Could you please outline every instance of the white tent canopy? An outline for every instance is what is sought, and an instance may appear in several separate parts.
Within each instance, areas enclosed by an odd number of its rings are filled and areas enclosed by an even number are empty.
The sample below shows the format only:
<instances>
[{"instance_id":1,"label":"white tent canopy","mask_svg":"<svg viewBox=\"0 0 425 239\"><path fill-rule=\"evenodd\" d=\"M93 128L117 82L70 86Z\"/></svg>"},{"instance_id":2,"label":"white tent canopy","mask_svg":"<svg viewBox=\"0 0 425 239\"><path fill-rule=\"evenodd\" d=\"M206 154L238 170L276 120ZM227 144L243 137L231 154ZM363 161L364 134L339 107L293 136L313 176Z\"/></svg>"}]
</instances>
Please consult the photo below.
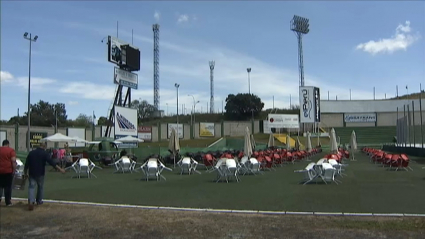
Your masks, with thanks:
<instances>
[{"instance_id":1,"label":"white tent canopy","mask_svg":"<svg viewBox=\"0 0 425 239\"><path fill-rule=\"evenodd\" d=\"M77 140L73 138L66 136L60 133L56 133L56 134L49 136L40 140L42 142L77 142Z\"/></svg>"},{"instance_id":2,"label":"white tent canopy","mask_svg":"<svg viewBox=\"0 0 425 239\"><path fill-rule=\"evenodd\" d=\"M127 137L120 138L116 140L116 141L124 143L133 143L144 142L144 140L131 136L125 136Z\"/></svg>"}]
</instances>

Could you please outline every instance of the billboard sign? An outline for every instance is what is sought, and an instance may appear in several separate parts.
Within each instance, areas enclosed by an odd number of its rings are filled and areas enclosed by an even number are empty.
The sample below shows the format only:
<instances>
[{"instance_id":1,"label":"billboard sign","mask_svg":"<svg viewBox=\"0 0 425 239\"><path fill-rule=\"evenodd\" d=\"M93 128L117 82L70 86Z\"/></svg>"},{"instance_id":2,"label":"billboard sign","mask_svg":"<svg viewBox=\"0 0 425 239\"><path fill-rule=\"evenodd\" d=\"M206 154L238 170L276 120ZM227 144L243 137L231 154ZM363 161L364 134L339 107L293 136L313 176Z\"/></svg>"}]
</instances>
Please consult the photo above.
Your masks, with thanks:
<instances>
[{"instance_id":1,"label":"billboard sign","mask_svg":"<svg viewBox=\"0 0 425 239\"><path fill-rule=\"evenodd\" d=\"M177 134L179 135L179 139L183 139L184 137L184 129L183 124L173 124L169 123L167 126L167 138L170 138L171 133L173 128L175 129Z\"/></svg>"},{"instance_id":2,"label":"billboard sign","mask_svg":"<svg viewBox=\"0 0 425 239\"><path fill-rule=\"evenodd\" d=\"M139 126L138 129L138 137L139 139L143 139L145 141L152 141L152 126Z\"/></svg>"},{"instance_id":3,"label":"billboard sign","mask_svg":"<svg viewBox=\"0 0 425 239\"><path fill-rule=\"evenodd\" d=\"M300 101L300 122L303 123L315 123L320 122L320 89L316 87L306 86L302 86L304 87L300 87L300 91L299 95Z\"/></svg>"},{"instance_id":4,"label":"billboard sign","mask_svg":"<svg viewBox=\"0 0 425 239\"><path fill-rule=\"evenodd\" d=\"M124 70L117 67L115 67L114 70L114 84L122 85L133 89L138 89L138 75L134 73L127 71Z\"/></svg>"},{"instance_id":5,"label":"billboard sign","mask_svg":"<svg viewBox=\"0 0 425 239\"><path fill-rule=\"evenodd\" d=\"M364 113L362 114L344 114L344 122L349 123L359 123L376 122L377 120L377 118L376 113Z\"/></svg>"},{"instance_id":6,"label":"billboard sign","mask_svg":"<svg viewBox=\"0 0 425 239\"><path fill-rule=\"evenodd\" d=\"M138 122L137 117L137 109L126 108L126 107L115 106L114 109L114 131L115 139L117 139L121 137L130 136L137 137L138 135L138 131L137 126Z\"/></svg>"},{"instance_id":7,"label":"billboard sign","mask_svg":"<svg viewBox=\"0 0 425 239\"><path fill-rule=\"evenodd\" d=\"M122 53L121 46L124 45L128 44L114 37L110 36L108 36L108 61L115 64L120 65L124 65L126 64L125 60L123 63L123 58Z\"/></svg>"},{"instance_id":8,"label":"billboard sign","mask_svg":"<svg viewBox=\"0 0 425 239\"><path fill-rule=\"evenodd\" d=\"M108 36L108 61L115 64L119 66L123 66L127 68L131 71L140 71L140 50L137 48L123 41L111 36Z\"/></svg>"},{"instance_id":9,"label":"billboard sign","mask_svg":"<svg viewBox=\"0 0 425 239\"><path fill-rule=\"evenodd\" d=\"M47 137L47 133L45 132L30 132L30 148L35 148L40 146L40 140Z\"/></svg>"},{"instance_id":10,"label":"billboard sign","mask_svg":"<svg viewBox=\"0 0 425 239\"><path fill-rule=\"evenodd\" d=\"M299 127L299 116L295 114L268 114L268 127L271 128L281 128L294 129L298 129Z\"/></svg>"},{"instance_id":11,"label":"billboard sign","mask_svg":"<svg viewBox=\"0 0 425 239\"><path fill-rule=\"evenodd\" d=\"M202 137L214 137L215 135L215 124L213 123L206 123L202 122L200 123L199 132L199 136Z\"/></svg>"}]
</instances>

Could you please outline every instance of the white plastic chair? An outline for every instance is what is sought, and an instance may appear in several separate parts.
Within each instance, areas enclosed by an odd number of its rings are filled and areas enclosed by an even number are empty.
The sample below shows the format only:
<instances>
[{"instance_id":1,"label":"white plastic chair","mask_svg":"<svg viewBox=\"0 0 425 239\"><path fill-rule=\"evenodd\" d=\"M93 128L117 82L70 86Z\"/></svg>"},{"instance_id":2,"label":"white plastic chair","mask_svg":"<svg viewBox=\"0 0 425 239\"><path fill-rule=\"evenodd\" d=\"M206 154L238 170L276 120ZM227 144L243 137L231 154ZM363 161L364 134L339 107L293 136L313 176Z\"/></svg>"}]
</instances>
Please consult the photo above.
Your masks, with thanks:
<instances>
[{"instance_id":1,"label":"white plastic chair","mask_svg":"<svg viewBox=\"0 0 425 239\"><path fill-rule=\"evenodd\" d=\"M177 163L181 169L181 173L180 174L186 173L190 175L192 172L196 172L200 174L201 173L197 171L196 168L198 164L195 160L189 157L184 157Z\"/></svg>"},{"instance_id":2,"label":"white plastic chair","mask_svg":"<svg viewBox=\"0 0 425 239\"><path fill-rule=\"evenodd\" d=\"M78 160L69 167L65 168L65 170L72 169L77 173L78 178L81 178L81 174L87 174L87 178L91 178L91 176L97 177L92 173L93 169L97 167L93 162L86 158L81 158ZM102 169L99 167L98 167L98 168Z\"/></svg>"},{"instance_id":3,"label":"white plastic chair","mask_svg":"<svg viewBox=\"0 0 425 239\"><path fill-rule=\"evenodd\" d=\"M240 163L240 167L239 170L242 175L246 175L245 174L250 172L249 165L250 165L249 158L247 156L243 156L241 159Z\"/></svg>"},{"instance_id":4,"label":"white plastic chair","mask_svg":"<svg viewBox=\"0 0 425 239\"><path fill-rule=\"evenodd\" d=\"M132 173L135 167L136 164L137 163L126 156L124 156L122 157L114 163L110 165L114 165L116 167L116 171L114 173L118 172L122 172L123 173L128 172Z\"/></svg>"},{"instance_id":5,"label":"white plastic chair","mask_svg":"<svg viewBox=\"0 0 425 239\"><path fill-rule=\"evenodd\" d=\"M336 169L336 175L338 175L342 177L343 177L343 175L347 176L343 173L342 172L347 165L346 164L342 164L338 163L335 159L329 159L328 162L330 164Z\"/></svg>"},{"instance_id":6,"label":"white plastic chair","mask_svg":"<svg viewBox=\"0 0 425 239\"><path fill-rule=\"evenodd\" d=\"M303 185L305 185L315 180L318 176L316 171L314 168L316 164L313 161L306 166L304 170L297 170L293 172L299 173L303 173L304 177L303 182L302 180Z\"/></svg>"},{"instance_id":7,"label":"white plastic chair","mask_svg":"<svg viewBox=\"0 0 425 239\"><path fill-rule=\"evenodd\" d=\"M261 165L259 161L255 158L251 158L249 159L250 165L249 164L250 173L251 173L255 175L257 174L261 174L262 173L261 170Z\"/></svg>"},{"instance_id":8,"label":"white plastic chair","mask_svg":"<svg viewBox=\"0 0 425 239\"><path fill-rule=\"evenodd\" d=\"M16 173L19 175L23 175L24 171L24 166L23 162L19 159L17 157L16 162Z\"/></svg>"},{"instance_id":9,"label":"white plastic chair","mask_svg":"<svg viewBox=\"0 0 425 239\"><path fill-rule=\"evenodd\" d=\"M217 178L216 182L218 182L223 179L225 179L227 182L226 173L226 160L228 159L219 159L216 164L210 172L217 171Z\"/></svg>"},{"instance_id":10,"label":"white plastic chair","mask_svg":"<svg viewBox=\"0 0 425 239\"><path fill-rule=\"evenodd\" d=\"M335 181L335 178L336 170L331 164L327 163L323 163L322 165L323 173L322 177L323 181L327 184L327 182L335 182L337 184L339 183Z\"/></svg>"},{"instance_id":11,"label":"white plastic chair","mask_svg":"<svg viewBox=\"0 0 425 239\"><path fill-rule=\"evenodd\" d=\"M235 160L233 159L227 159L226 162L226 170L225 172L226 176L226 180L228 183L228 179L233 177L235 178L237 182L239 182L238 171L238 166Z\"/></svg>"},{"instance_id":12,"label":"white plastic chair","mask_svg":"<svg viewBox=\"0 0 425 239\"><path fill-rule=\"evenodd\" d=\"M162 175L161 174L164 169L166 169L170 171L172 171L173 170L164 166L158 159L154 158L151 158L140 167L145 175L146 176L146 180L148 181L150 180L148 179L153 177L157 179L158 182L160 179L161 178L165 180L167 179Z\"/></svg>"}]
</instances>

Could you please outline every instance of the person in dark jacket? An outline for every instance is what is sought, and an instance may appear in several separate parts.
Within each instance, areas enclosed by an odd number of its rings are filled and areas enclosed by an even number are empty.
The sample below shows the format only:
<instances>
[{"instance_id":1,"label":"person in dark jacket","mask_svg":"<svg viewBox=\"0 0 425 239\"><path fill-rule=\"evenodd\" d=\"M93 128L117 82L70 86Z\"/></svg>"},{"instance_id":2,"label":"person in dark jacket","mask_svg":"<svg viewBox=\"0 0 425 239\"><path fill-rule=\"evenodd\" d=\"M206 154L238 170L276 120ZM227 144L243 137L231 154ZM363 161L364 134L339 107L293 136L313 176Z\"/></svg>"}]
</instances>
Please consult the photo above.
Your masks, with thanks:
<instances>
[{"instance_id":1,"label":"person in dark jacket","mask_svg":"<svg viewBox=\"0 0 425 239\"><path fill-rule=\"evenodd\" d=\"M51 157L46 151L46 143L41 143L39 147L29 153L26 159L24 170L25 176L29 178L28 194L28 198L29 210L34 210L34 204L41 205L43 202L43 193L44 189L43 187L44 183L45 169L46 162L59 171L65 174L65 170L63 169L53 161ZM37 184L37 193L35 197L35 188Z\"/></svg>"}]
</instances>

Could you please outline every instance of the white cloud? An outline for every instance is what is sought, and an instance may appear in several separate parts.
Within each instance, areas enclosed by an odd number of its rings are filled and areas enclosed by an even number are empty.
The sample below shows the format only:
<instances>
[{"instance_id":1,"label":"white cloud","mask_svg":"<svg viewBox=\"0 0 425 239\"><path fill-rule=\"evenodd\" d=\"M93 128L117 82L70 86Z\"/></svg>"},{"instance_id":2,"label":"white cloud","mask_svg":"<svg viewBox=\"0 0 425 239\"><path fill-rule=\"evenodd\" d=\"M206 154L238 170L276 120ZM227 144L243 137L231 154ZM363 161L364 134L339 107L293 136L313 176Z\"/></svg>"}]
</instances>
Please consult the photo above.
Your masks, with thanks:
<instances>
[{"instance_id":1,"label":"white cloud","mask_svg":"<svg viewBox=\"0 0 425 239\"><path fill-rule=\"evenodd\" d=\"M78 105L80 103L77 101L68 101L68 104L72 106L74 105Z\"/></svg>"},{"instance_id":2,"label":"white cloud","mask_svg":"<svg viewBox=\"0 0 425 239\"><path fill-rule=\"evenodd\" d=\"M0 81L3 82L11 81L13 78L12 74L8 72L4 71L0 71Z\"/></svg>"},{"instance_id":3,"label":"white cloud","mask_svg":"<svg viewBox=\"0 0 425 239\"><path fill-rule=\"evenodd\" d=\"M16 77L14 76L10 73L6 71L1 71L1 80L2 82L16 86L22 87L26 89L28 88L28 77ZM31 77L31 89L42 89L44 85L45 86L53 83L57 81L56 80L48 78L36 77Z\"/></svg>"},{"instance_id":4,"label":"white cloud","mask_svg":"<svg viewBox=\"0 0 425 239\"><path fill-rule=\"evenodd\" d=\"M372 40L368 42L357 45L356 50L362 50L369 53L373 55L380 53L392 53L401 50L405 50L420 38L419 34L412 34L411 32L412 30L410 26L410 21L405 21L405 25L401 24L396 28L395 33L391 38L381 39L377 41Z\"/></svg>"},{"instance_id":5,"label":"white cloud","mask_svg":"<svg viewBox=\"0 0 425 239\"><path fill-rule=\"evenodd\" d=\"M189 21L189 16L186 14L180 14L177 19L177 23L184 23Z\"/></svg>"},{"instance_id":6,"label":"white cloud","mask_svg":"<svg viewBox=\"0 0 425 239\"><path fill-rule=\"evenodd\" d=\"M161 16L160 12L156 11L155 11L154 15L154 19L158 22L159 21Z\"/></svg>"}]
</instances>

